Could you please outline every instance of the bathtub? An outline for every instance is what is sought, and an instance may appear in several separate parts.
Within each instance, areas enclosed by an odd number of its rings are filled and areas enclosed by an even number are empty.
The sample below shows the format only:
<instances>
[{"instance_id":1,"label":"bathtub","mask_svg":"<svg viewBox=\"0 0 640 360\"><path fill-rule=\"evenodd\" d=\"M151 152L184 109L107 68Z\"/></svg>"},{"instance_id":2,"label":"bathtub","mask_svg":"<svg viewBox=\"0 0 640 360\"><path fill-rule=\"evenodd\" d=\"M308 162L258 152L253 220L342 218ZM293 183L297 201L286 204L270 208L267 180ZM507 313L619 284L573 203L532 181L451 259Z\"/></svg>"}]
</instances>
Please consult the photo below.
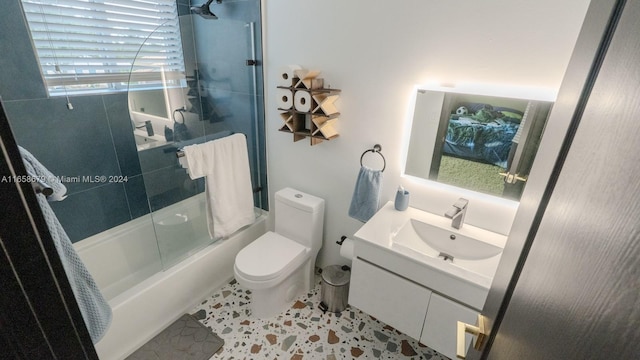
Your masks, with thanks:
<instances>
[{"instance_id":1,"label":"bathtub","mask_svg":"<svg viewBox=\"0 0 640 360\"><path fill-rule=\"evenodd\" d=\"M113 309L113 320L106 334L95 346L100 360L115 360L125 358L175 320L193 308L209 295L233 278L233 264L236 254L245 246L266 232L266 212L256 208L256 221L225 239L209 244L204 217L204 195L200 194L180 202L78 242L74 246ZM174 241L178 247L184 243L184 237L175 238L184 230L205 236L200 244L194 244L200 249L188 250L174 249L168 254L160 252L156 241Z\"/></svg>"}]
</instances>

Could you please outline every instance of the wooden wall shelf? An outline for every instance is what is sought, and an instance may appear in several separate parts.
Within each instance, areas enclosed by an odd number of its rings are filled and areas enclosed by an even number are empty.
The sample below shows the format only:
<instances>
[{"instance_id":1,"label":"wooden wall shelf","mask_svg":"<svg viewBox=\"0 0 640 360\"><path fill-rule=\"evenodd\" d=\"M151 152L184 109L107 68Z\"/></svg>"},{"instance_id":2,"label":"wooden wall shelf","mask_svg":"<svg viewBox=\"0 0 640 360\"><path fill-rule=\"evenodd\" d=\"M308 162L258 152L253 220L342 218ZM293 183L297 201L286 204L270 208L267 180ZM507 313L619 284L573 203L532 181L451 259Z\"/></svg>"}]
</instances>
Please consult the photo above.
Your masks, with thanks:
<instances>
[{"instance_id":1,"label":"wooden wall shelf","mask_svg":"<svg viewBox=\"0 0 640 360\"><path fill-rule=\"evenodd\" d=\"M283 72L281 85L277 86L279 99L277 111L279 111L284 124L279 130L293 135L294 142L309 138L310 145L315 145L327 140L333 139L339 135L334 126L340 114L333 103L338 99L341 89L324 88L324 80L317 77L320 71L310 71L297 67L296 70Z\"/></svg>"}]
</instances>

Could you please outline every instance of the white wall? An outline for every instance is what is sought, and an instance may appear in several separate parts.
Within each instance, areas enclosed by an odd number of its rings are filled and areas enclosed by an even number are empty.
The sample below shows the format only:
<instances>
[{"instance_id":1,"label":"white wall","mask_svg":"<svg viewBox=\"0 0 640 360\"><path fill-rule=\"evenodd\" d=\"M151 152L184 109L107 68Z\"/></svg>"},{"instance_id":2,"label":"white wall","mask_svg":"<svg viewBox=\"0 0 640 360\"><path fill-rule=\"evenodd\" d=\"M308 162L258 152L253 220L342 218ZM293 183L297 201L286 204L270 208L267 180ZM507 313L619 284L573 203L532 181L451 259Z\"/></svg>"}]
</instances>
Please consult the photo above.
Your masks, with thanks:
<instances>
[{"instance_id":1,"label":"white wall","mask_svg":"<svg viewBox=\"0 0 640 360\"><path fill-rule=\"evenodd\" d=\"M509 231L518 204L506 201L493 202L481 197L437 185L422 184L400 175L406 122L412 113L410 106L414 85L436 80L448 83L473 82L493 84L558 88L560 84L589 2L585 0L570 0L559 2L555 0L526 1L522 0L453 0L449 1L415 0L388 1L378 0L263 0L265 52L266 124L270 201L273 205L273 193L286 185L326 199L324 245L319 257L318 266L348 262L338 256L339 249L335 242L342 235L352 236L362 224L347 215L362 152L379 142L387 160L381 204L392 199L399 183L412 192L411 206L441 214L462 194L471 199L466 219L468 223L505 233ZM312 147L304 140L293 143L291 135L277 131L282 125L274 94L280 66L296 63L306 68L321 70L326 83L343 90L338 105L342 116L336 124L340 137ZM364 158L375 166L374 154Z\"/></svg>"}]
</instances>

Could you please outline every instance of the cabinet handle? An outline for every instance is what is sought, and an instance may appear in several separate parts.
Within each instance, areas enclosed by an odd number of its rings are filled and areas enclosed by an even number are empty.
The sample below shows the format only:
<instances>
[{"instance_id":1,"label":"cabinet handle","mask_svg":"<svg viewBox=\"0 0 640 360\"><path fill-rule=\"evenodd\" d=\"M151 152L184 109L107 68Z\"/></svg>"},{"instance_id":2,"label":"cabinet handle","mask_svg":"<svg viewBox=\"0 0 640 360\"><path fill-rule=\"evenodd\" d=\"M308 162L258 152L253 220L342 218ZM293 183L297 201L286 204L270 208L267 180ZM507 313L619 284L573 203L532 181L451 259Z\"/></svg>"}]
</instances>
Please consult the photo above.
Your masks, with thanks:
<instances>
[{"instance_id":1,"label":"cabinet handle","mask_svg":"<svg viewBox=\"0 0 640 360\"><path fill-rule=\"evenodd\" d=\"M456 354L457 358L461 359L465 359L466 355L465 337L465 333L469 333L476 336L476 340L474 344L474 349L479 350L483 348L487 335L485 331L485 326L484 317L479 314L478 317L478 326L471 325L460 321L457 322L457 349Z\"/></svg>"}]
</instances>

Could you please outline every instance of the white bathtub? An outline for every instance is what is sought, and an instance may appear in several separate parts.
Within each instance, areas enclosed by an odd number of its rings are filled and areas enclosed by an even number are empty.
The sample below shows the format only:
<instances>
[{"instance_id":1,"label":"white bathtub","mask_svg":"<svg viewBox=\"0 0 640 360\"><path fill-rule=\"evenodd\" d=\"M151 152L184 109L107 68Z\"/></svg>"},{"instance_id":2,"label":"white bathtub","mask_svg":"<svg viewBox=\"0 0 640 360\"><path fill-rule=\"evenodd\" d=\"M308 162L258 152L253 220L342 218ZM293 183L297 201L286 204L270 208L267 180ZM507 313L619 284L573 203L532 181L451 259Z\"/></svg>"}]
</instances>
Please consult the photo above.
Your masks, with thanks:
<instances>
[{"instance_id":1,"label":"white bathtub","mask_svg":"<svg viewBox=\"0 0 640 360\"><path fill-rule=\"evenodd\" d=\"M204 196L200 194L149 215L142 217L78 242L75 247L107 299L113 310L112 324L103 339L95 347L101 360L123 359L183 314L194 307L210 294L233 278L233 263L236 255L241 249L266 231L266 212L256 208L256 222L240 230L225 240L220 240L195 252L178 251L182 256L175 257L175 252L163 258L175 263L182 257L189 256L163 272L156 240L156 231L161 241L171 241L166 237L178 234L185 225L178 220L186 216L194 227L185 231L206 232L206 224L202 215ZM184 238L174 239L178 247ZM176 225L164 229L159 224ZM152 221L156 224L155 230Z\"/></svg>"}]
</instances>

